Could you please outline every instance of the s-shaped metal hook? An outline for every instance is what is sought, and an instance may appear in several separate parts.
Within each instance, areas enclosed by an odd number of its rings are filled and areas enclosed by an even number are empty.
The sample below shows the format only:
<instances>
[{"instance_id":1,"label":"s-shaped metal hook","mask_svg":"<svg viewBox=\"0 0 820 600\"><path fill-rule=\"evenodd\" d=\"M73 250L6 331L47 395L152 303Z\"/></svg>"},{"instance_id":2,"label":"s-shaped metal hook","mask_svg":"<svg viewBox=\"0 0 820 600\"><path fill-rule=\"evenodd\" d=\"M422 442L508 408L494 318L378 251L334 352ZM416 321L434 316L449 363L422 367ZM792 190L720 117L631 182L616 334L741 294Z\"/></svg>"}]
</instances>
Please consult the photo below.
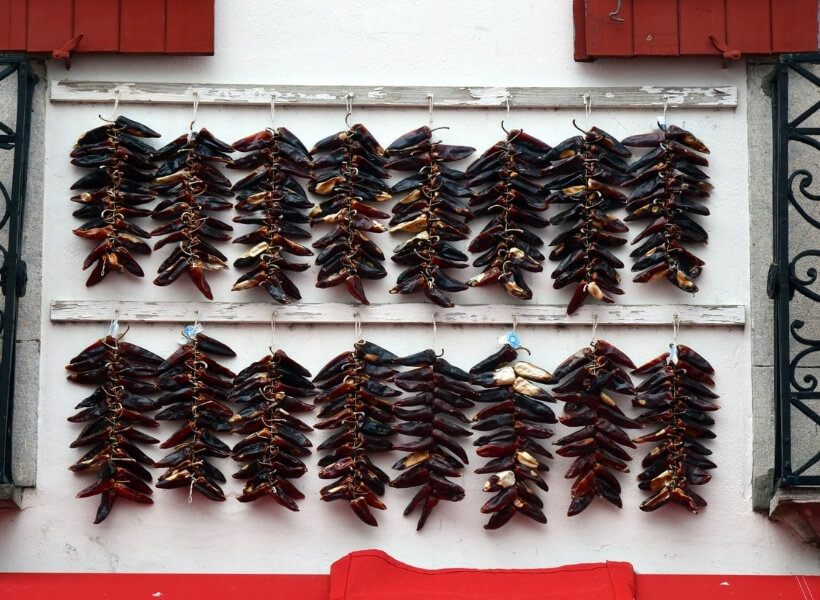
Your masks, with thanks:
<instances>
[{"instance_id":1,"label":"s-shaped metal hook","mask_svg":"<svg viewBox=\"0 0 820 600\"><path fill-rule=\"evenodd\" d=\"M613 21L620 22L624 22L624 19L618 16L620 13L622 5L622 0L617 0L617 5L615 11L609 13L609 19Z\"/></svg>"}]
</instances>

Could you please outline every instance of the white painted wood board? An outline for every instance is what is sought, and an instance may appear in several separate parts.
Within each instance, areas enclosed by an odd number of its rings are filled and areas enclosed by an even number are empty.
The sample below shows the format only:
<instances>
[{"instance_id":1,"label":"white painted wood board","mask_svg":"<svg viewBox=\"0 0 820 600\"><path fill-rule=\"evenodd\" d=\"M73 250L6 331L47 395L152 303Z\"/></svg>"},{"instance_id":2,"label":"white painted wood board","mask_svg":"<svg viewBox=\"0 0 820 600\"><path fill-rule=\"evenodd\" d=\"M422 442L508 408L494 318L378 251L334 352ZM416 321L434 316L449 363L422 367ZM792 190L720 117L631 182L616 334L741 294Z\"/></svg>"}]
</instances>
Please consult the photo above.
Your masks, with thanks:
<instances>
[{"instance_id":1,"label":"white painted wood board","mask_svg":"<svg viewBox=\"0 0 820 600\"><path fill-rule=\"evenodd\" d=\"M200 104L270 105L272 100L277 104L308 106L344 106L349 99L354 107L429 107L432 102L434 108L490 108L495 107L526 108L580 108L586 101L591 108L651 108L656 107L733 109L737 107L737 88L733 86L711 87L673 87L653 86L631 87L493 87L467 86L454 87L359 86L244 84L70 81L51 81L50 98L52 102L110 102L148 104L191 104L196 100Z\"/></svg>"}]
</instances>

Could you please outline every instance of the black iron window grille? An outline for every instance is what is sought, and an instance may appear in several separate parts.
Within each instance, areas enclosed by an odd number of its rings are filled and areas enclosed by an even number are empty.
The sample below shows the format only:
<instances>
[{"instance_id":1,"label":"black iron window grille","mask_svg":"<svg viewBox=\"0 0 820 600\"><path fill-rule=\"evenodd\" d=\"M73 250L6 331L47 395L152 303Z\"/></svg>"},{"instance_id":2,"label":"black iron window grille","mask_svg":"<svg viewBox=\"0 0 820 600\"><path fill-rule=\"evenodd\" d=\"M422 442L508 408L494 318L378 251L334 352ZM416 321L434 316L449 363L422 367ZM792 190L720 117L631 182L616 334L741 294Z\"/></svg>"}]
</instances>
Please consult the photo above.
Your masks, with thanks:
<instances>
[{"instance_id":1,"label":"black iron window grille","mask_svg":"<svg viewBox=\"0 0 820 600\"><path fill-rule=\"evenodd\" d=\"M820 54L806 55L783 55L776 66L772 94L773 120L773 238L773 262L769 274L768 294L774 301L774 359L776 416L775 489L785 486L820 486L820 389L817 384L820 371L820 283L818 279L820 228L820 184L813 182L813 173L820 173Z\"/></svg>"},{"instance_id":2,"label":"black iron window grille","mask_svg":"<svg viewBox=\"0 0 820 600\"><path fill-rule=\"evenodd\" d=\"M15 355L18 301L26 292L26 269L21 254L23 222L33 89L36 79L26 56L0 55L0 98L6 104L0 112L0 195L4 204L4 210L0 219L0 287L4 297L2 311L0 315L0 332L2 336L2 361L0 367L0 484L12 484L11 464L12 410L14 393ZM14 119L12 126L4 120ZM10 179L11 183L10 192L7 183ZM16 94L16 105L13 101Z\"/></svg>"}]
</instances>

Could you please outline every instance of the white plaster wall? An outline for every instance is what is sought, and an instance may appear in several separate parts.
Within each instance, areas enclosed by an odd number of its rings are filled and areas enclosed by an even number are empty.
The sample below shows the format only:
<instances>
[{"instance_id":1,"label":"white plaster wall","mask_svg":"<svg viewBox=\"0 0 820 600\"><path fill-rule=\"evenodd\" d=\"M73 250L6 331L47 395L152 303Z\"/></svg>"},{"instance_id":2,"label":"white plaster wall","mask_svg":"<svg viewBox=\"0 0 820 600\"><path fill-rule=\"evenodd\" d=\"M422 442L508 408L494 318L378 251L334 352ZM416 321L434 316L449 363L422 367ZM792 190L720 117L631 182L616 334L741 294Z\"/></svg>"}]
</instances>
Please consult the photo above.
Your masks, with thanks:
<instances>
[{"instance_id":1,"label":"white plaster wall","mask_svg":"<svg viewBox=\"0 0 820 600\"><path fill-rule=\"evenodd\" d=\"M120 502L103 525L92 525L97 499L76 500L73 495L91 481L66 470L82 453L68 448L81 426L65 422L75 403L92 391L65 381L66 360L106 331L100 324L54 324L43 318L37 489L26 492L23 511L0 513L0 569L8 571L327 572L331 562L353 549L377 547L418 566L541 567L588 561L625 560L643 573L817 573L817 551L799 543L786 529L751 511L751 450L750 349L748 329L684 328L678 340L701 351L715 365L722 409L717 413L714 480L701 489L710 506L696 517L673 505L650 515L637 510L644 494L635 486L634 473L622 476L624 510L598 500L579 517L566 518L570 482L562 477L571 460L558 457L552 463L545 500L549 524L542 527L518 517L499 531L485 532L478 509L489 496L479 491L484 478L469 472L484 461L473 457L462 482L468 497L458 504L439 504L421 534L415 531L416 518L400 514L414 490L388 490L377 530L362 525L342 503L321 503L314 456L308 460L312 470L296 483L308 496L295 514L268 503L240 504L234 500L241 482L228 481L226 503L213 503L197 495L187 504L187 491L157 490L151 508ZM296 2L216 0L216 49L214 57L78 57L68 73L60 63L49 63L49 79L275 84L589 86L737 86L740 91L737 110L670 111L668 119L697 133L712 149L710 173L717 188L709 202L713 215L702 220L710 234L709 246L695 251L708 262L694 299L668 286L625 285L624 303L749 304L749 261L745 79L742 63L721 70L720 60L572 62L571 3L554 1L464 2ZM80 222L71 216L68 186L85 172L69 165L67 155L78 134L99 124L96 114L110 115L111 105L48 105L47 110L43 311L55 299L202 300L186 280L165 289L149 284L166 249L141 262L148 276L142 281L121 277L89 289L79 265L92 246L69 232ZM484 149L501 138L500 119L554 144L576 133L570 121L602 127L619 138L651 129L658 111L596 109L586 118L579 98L578 110L435 110L435 125L449 125L442 141ZM353 327L305 325L278 326L276 343L313 372L354 342ZM590 340L589 328L523 328L518 329L535 362L550 369ZM441 326L436 341L451 362L467 368L493 351L502 328ZM228 142L271 125L268 108L200 106L197 122ZM294 131L308 145L343 128L344 106L334 110L278 107L277 123ZM671 338L671 328L599 327L598 336L622 347L638 364L661 353ZM225 363L236 370L263 355L272 339L268 326L212 325L206 331L233 346L239 356ZM428 121L427 110L356 109L352 120L365 123L383 144ZM364 336L402 355L431 345L432 327L365 325ZM191 107L122 106L120 112L163 132L162 144L187 130ZM127 339L163 355L175 350L180 325L133 324ZM265 301L265 295L228 291L239 274L232 269L209 277L218 301ZM315 270L294 278L308 302L348 301L341 292L314 289ZM551 289L548 264L543 275L530 278L539 304L566 303L567 294ZM505 295L484 288L455 295L461 303L511 302ZM419 300L388 296L391 277L367 288L372 302ZM377 241L386 249L406 238L381 235ZM236 464L224 459L217 464L229 476ZM398 454L376 459L387 471ZM155 437L166 438L175 427L164 424ZM231 260L243 249L225 244ZM318 431L312 438L317 445L326 434ZM567 432L559 424L555 439ZM149 448L157 459L164 451Z\"/></svg>"}]
</instances>

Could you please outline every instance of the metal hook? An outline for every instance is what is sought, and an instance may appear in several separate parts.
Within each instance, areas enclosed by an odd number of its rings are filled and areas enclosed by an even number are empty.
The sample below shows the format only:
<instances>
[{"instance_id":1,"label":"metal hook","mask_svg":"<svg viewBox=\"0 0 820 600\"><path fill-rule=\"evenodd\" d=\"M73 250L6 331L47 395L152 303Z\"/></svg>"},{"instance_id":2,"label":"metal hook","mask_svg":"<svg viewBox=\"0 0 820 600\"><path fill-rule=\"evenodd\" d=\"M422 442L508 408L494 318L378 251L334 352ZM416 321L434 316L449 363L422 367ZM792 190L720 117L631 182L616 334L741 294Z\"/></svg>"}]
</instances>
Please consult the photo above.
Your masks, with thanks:
<instances>
[{"instance_id":1,"label":"metal hook","mask_svg":"<svg viewBox=\"0 0 820 600\"><path fill-rule=\"evenodd\" d=\"M276 94L275 92L271 94L270 101L270 111L271 121L274 126L275 124L275 114L276 108L275 104L276 100Z\"/></svg>"},{"instance_id":2,"label":"metal hook","mask_svg":"<svg viewBox=\"0 0 820 600\"><path fill-rule=\"evenodd\" d=\"M112 312L112 316L109 328L108 335L109 336L115 339L119 339L119 325L118 323L119 309L115 307Z\"/></svg>"},{"instance_id":3,"label":"metal hook","mask_svg":"<svg viewBox=\"0 0 820 600\"><path fill-rule=\"evenodd\" d=\"M584 104L585 116L588 120L591 114L592 106L592 101L591 97L589 93L585 93L581 96Z\"/></svg>"},{"instance_id":4,"label":"metal hook","mask_svg":"<svg viewBox=\"0 0 820 600\"><path fill-rule=\"evenodd\" d=\"M510 92L505 92L504 100L506 107L506 114L508 118L510 114ZM501 123L501 128L508 137L510 135L510 131L507 130L504 124L504 120L502 118Z\"/></svg>"},{"instance_id":5,"label":"metal hook","mask_svg":"<svg viewBox=\"0 0 820 600\"><path fill-rule=\"evenodd\" d=\"M428 99L429 115L429 125L432 126L433 122L434 95L435 94L429 93L431 94L427 94Z\"/></svg>"},{"instance_id":6,"label":"metal hook","mask_svg":"<svg viewBox=\"0 0 820 600\"><path fill-rule=\"evenodd\" d=\"M273 310L271 317L271 349L275 348L276 336L276 330L277 318L278 310Z\"/></svg>"},{"instance_id":7,"label":"metal hook","mask_svg":"<svg viewBox=\"0 0 820 600\"><path fill-rule=\"evenodd\" d=\"M436 314L434 311L433 316L433 348L437 347L436 346L436 338L438 333L438 329L436 326ZM444 353L444 349L442 349L441 353Z\"/></svg>"},{"instance_id":8,"label":"metal hook","mask_svg":"<svg viewBox=\"0 0 820 600\"><path fill-rule=\"evenodd\" d=\"M114 121L116 117L120 98L121 90L118 86L114 90L114 105L110 121Z\"/></svg>"},{"instance_id":9,"label":"metal hook","mask_svg":"<svg viewBox=\"0 0 820 600\"><path fill-rule=\"evenodd\" d=\"M678 333L679 333L680 322L678 313L673 313L673 343L677 344Z\"/></svg>"},{"instance_id":10,"label":"metal hook","mask_svg":"<svg viewBox=\"0 0 820 600\"><path fill-rule=\"evenodd\" d=\"M348 92L345 97L345 104L346 108L345 123L348 128L350 128L349 120L352 114L353 105L353 101L354 93Z\"/></svg>"},{"instance_id":11,"label":"metal hook","mask_svg":"<svg viewBox=\"0 0 820 600\"><path fill-rule=\"evenodd\" d=\"M360 313L357 311L353 313L354 321L354 336L357 341L361 339L362 335L362 328L360 316Z\"/></svg>"},{"instance_id":12,"label":"metal hook","mask_svg":"<svg viewBox=\"0 0 820 600\"><path fill-rule=\"evenodd\" d=\"M609 13L609 19L613 21L620 22L624 22L624 19L618 16L621 10L622 4L622 0L617 0L617 5L615 11Z\"/></svg>"},{"instance_id":13,"label":"metal hook","mask_svg":"<svg viewBox=\"0 0 820 600\"><path fill-rule=\"evenodd\" d=\"M194 89L193 94L193 117L189 127L189 131L193 133L193 128L197 118L198 107L199 103L199 91Z\"/></svg>"},{"instance_id":14,"label":"metal hook","mask_svg":"<svg viewBox=\"0 0 820 600\"><path fill-rule=\"evenodd\" d=\"M668 106L669 100L669 96L664 94L663 99L664 100L663 107L663 112L662 117L660 122L658 122L658 127L664 132L666 131L667 117Z\"/></svg>"},{"instance_id":15,"label":"metal hook","mask_svg":"<svg viewBox=\"0 0 820 600\"><path fill-rule=\"evenodd\" d=\"M516 333L516 331L518 323L518 315L514 313L513 312L511 316L512 320L512 329L513 333Z\"/></svg>"},{"instance_id":16,"label":"metal hook","mask_svg":"<svg viewBox=\"0 0 820 600\"><path fill-rule=\"evenodd\" d=\"M592 346L594 346L597 339L596 335L597 331L598 320L598 316L597 312L592 312L592 334L590 344Z\"/></svg>"},{"instance_id":17,"label":"metal hook","mask_svg":"<svg viewBox=\"0 0 820 600\"><path fill-rule=\"evenodd\" d=\"M573 126L579 131L584 134L587 135L589 132L585 130L578 126L574 118L572 121Z\"/></svg>"},{"instance_id":18,"label":"metal hook","mask_svg":"<svg viewBox=\"0 0 820 600\"><path fill-rule=\"evenodd\" d=\"M113 89L114 97L114 105L111 117L108 120L101 115L97 115L101 120L112 123L115 122L116 117L118 108L121 91L120 87L118 86Z\"/></svg>"}]
</instances>

